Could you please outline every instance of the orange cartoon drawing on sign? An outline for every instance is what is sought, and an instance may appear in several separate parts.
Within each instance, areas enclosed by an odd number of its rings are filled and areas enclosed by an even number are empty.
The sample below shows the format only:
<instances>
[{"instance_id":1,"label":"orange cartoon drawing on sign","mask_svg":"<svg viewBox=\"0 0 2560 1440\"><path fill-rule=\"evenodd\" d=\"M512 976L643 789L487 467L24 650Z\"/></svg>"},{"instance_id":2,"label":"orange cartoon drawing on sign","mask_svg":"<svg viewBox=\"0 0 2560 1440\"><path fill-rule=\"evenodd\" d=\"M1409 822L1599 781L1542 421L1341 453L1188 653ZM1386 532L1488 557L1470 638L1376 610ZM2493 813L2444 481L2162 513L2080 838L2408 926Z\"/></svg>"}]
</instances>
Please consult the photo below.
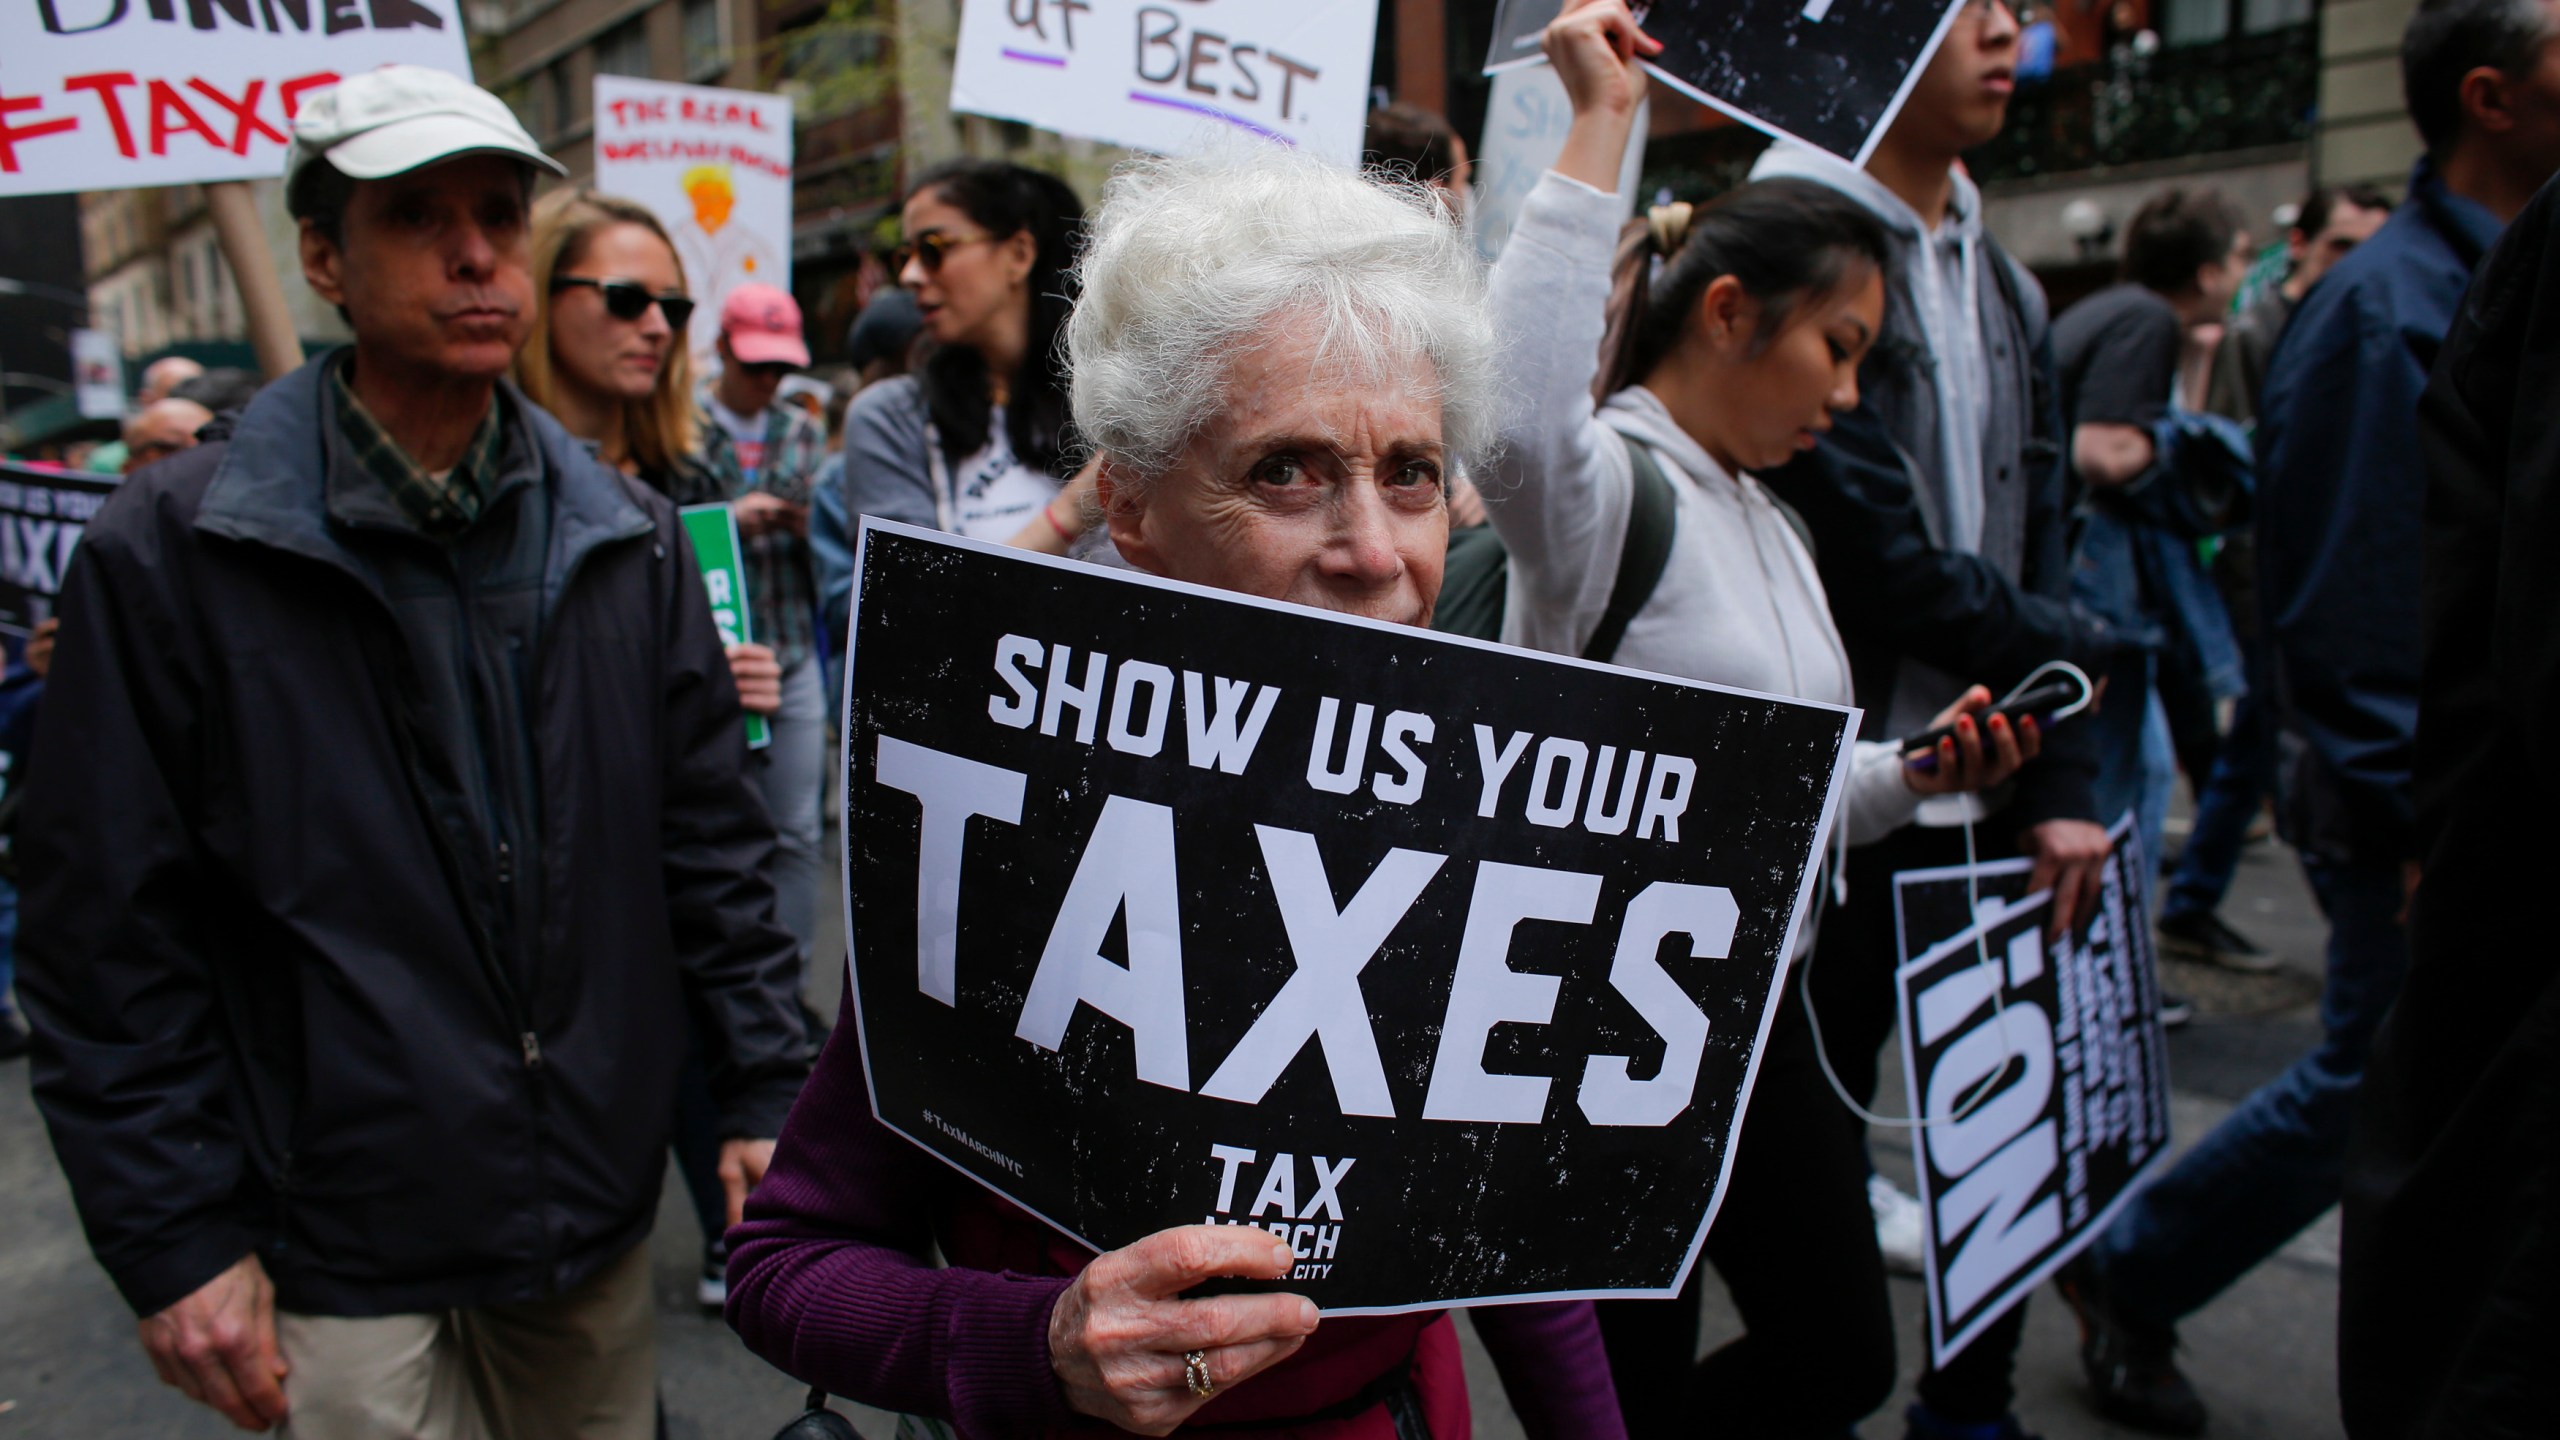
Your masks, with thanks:
<instances>
[{"instance_id":1,"label":"orange cartoon drawing on sign","mask_svg":"<svg viewBox=\"0 0 2560 1440\"><path fill-rule=\"evenodd\" d=\"M731 169L727 164L711 163L689 167L681 175L680 184L692 207L696 224L706 237L716 237L727 223L735 207L736 196ZM751 251L738 255L738 270L745 275L755 275L759 268L757 257Z\"/></svg>"},{"instance_id":2,"label":"orange cartoon drawing on sign","mask_svg":"<svg viewBox=\"0 0 2560 1440\"><path fill-rule=\"evenodd\" d=\"M717 234L726 223L735 205L735 192L728 166L721 164L705 164L692 167L683 172L680 183L692 206L697 225L707 234Z\"/></svg>"}]
</instances>

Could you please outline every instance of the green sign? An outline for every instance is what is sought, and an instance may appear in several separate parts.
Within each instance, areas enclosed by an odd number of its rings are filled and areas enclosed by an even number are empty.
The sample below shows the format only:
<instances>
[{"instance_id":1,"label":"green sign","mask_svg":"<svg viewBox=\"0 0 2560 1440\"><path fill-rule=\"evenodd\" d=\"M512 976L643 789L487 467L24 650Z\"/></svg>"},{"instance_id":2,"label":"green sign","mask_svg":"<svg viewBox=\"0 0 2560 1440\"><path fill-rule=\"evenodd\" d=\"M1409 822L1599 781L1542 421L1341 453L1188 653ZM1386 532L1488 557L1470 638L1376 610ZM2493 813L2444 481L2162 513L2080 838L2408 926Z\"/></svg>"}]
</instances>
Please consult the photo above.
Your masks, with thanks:
<instances>
[{"instance_id":1,"label":"green sign","mask_svg":"<svg viewBox=\"0 0 2560 1440\"><path fill-rule=\"evenodd\" d=\"M754 643L746 580L734 517L726 504L715 502L681 508L680 513L701 571L715 624L725 645ZM749 713L744 716L749 748L763 748L770 743L770 728L765 716Z\"/></svg>"}]
</instances>

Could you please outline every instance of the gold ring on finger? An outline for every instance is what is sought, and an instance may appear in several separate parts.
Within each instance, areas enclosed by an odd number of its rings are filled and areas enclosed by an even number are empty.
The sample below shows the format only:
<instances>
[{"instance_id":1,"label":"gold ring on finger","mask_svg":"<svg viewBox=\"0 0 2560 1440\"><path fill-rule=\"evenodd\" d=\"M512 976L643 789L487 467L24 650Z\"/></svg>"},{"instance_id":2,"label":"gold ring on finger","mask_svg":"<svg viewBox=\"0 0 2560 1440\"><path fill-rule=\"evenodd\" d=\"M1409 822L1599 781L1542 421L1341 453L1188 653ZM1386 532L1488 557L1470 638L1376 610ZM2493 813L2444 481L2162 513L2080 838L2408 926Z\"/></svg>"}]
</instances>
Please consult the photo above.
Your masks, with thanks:
<instances>
[{"instance_id":1,"label":"gold ring on finger","mask_svg":"<svg viewBox=\"0 0 2560 1440\"><path fill-rule=\"evenodd\" d=\"M1184 1359L1184 1374L1187 1387L1193 1395L1204 1399L1215 1395L1217 1387L1210 1376L1205 1353L1202 1349L1185 1352Z\"/></svg>"}]
</instances>

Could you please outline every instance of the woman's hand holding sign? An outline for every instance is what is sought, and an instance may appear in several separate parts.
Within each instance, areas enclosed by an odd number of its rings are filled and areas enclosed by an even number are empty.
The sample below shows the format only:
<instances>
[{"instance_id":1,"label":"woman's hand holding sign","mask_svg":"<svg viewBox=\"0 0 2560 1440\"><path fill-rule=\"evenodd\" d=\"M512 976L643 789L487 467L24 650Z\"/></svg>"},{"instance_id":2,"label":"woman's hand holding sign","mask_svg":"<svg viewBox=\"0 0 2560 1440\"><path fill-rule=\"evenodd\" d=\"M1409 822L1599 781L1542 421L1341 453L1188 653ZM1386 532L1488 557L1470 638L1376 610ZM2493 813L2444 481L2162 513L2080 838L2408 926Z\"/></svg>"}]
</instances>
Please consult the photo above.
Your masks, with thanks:
<instances>
[{"instance_id":1,"label":"woman's hand holding sign","mask_svg":"<svg viewBox=\"0 0 2560 1440\"><path fill-rule=\"evenodd\" d=\"M1576 0L1548 26L1541 40L1543 49L1569 96L1574 124L1553 167L1556 172L1605 192L1614 191L1636 113L1649 83L1640 62L1661 52L1662 46L1641 31L1625 0Z\"/></svg>"},{"instance_id":2,"label":"woman's hand holding sign","mask_svg":"<svg viewBox=\"0 0 2560 1440\"><path fill-rule=\"evenodd\" d=\"M1135 1433L1164 1436L1182 1424L1217 1391L1235 1385L1294 1354L1317 1325L1317 1307L1303 1297L1285 1294L1243 1294L1182 1300L1182 1293L1216 1277L1285 1278L1297 1258L1286 1242L1257 1227L1200 1225L1166 1230L1094 1259L1059 1298L1048 1323L1051 1363L1073 1408ZM1192 1383L1187 1356L1197 1351L1206 1363L1207 1393Z\"/></svg>"}]
</instances>

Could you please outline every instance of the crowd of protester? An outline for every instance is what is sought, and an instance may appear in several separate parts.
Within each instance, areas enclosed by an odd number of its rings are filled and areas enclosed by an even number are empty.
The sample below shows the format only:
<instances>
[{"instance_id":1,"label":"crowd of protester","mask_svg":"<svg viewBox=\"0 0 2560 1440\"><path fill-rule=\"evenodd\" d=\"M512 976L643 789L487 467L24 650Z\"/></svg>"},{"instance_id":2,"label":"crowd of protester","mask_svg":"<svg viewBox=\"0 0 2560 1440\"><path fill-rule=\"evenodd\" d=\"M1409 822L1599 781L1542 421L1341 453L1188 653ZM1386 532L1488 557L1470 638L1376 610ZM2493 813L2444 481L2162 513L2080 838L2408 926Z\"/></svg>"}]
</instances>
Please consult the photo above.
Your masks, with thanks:
<instances>
[{"instance_id":1,"label":"crowd of protester","mask_svg":"<svg viewBox=\"0 0 2560 1440\"><path fill-rule=\"evenodd\" d=\"M799 305L765 284L725 294L710 374L693 374L694 282L647 208L581 187L533 196L559 170L496 98L450 75L390 66L304 97L285 174L304 276L355 338L275 382L163 360L93 468L126 475L0 686L0 1056L34 1050L34 1088L88 1235L161 1379L248 1429L334 1437L647 1437L660 1425L646 1241L671 1148L706 1241L698 1297L774 1366L938 1435L1233 1427L1350 1440L1466 1435L1470 1398L1447 1314L1331 1319L1289 1294L1182 1298L1204 1279L1287 1273L1288 1245L1250 1227L1178 1229L1093 1257L877 1123L851 1025L805 1004L827 884L828 737L863 517L1864 712L1826 875L1788 968L1706 1255L1743 1331L1701 1359L1699 1280L1677 1299L1487 1306L1474 1323L1530 1436L1842 1435L1885 1404L1899 1371L1887 1267L1911 1262L1916 1204L1874 1173L1866 1148L1895 1001L1894 874L2015 856L2063 930L2093 910L2116 816L2156 867L2180 776L2197 802L2156 916L2166 951L2248 973L2279 963L2217 912L2269 808L2329 924L2319 1043L2153 1179L2061 1276L2095 1407L2139 1431L2200 1434L2208 1404L2178 1367L2176 1326L2344 1199L2343 1411L2357 1436L2534 1433L2552 1407L2553 966L2523 907L2552 843L2501 823L2553 794L2549 445L2551 176L2560 169L2560 12L2544 0L2422 0L2402 42L2403 83L2426 150L2399 204L2368 188L2319 189L2290 210L2274 281L2251 294L2251 220L2212 189L2164 187L2126 225L2119 281L2061 312L1991 233L1962 155L1999 134L2027 35L2005 0L1967 0L1866 166L1780 141L1731 192L1630 211L1616 190L1655 46L1624 0L1573 0L1544 35L1573 123L1488 272L1467 242L1467 149L1439 116L1384 106L1361 173L1263 146L1122 166L1092 211L1055 176L993 159L952 161L912 180L896 277L860 310L837 380L816 377ZM1913 1440L2014 1440L2023 1300L1917 1381ZM715 628L679 508L726 506L749 596L745 634ZM2097 682L2087 711L2059 722L1994 706L2062 661Z\"/></svg>"}]
</instances>

